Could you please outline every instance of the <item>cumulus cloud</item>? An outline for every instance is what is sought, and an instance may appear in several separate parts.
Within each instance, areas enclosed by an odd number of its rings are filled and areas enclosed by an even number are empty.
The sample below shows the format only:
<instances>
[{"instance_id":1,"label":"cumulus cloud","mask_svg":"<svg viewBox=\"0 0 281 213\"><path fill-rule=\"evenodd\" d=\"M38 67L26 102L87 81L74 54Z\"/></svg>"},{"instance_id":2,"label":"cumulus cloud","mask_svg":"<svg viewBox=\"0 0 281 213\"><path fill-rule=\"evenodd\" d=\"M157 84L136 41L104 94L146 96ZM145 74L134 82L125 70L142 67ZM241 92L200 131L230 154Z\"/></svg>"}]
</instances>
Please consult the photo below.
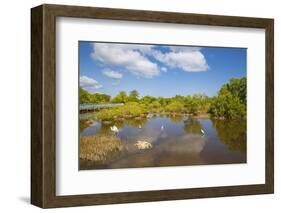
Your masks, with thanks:
<instances>
[{"instance_id":1,"label":"cumulus cloud","mask_svg":"<svg viewBox=\"0 0 281 213\"><path fill-rule=\"evenodd\" d=\"M161 46L126 44L104 43L92 43L93 50L91 54L92 59L98 62L106 68L111 68L116 67L121 70L125 70L139 77L152 78L159 75L162 72L167 72L169 68L178 68L187 72L199 72L208 70L209 67L200 47L174 46ZM124 76L119 72L114 71L109 69L102 72L103 74L111 78L120 79Z\"/></svg>"},{"instance_id":2,"label":"cumulus cloud","mask_svg":"<svg viewBox=\"0 0 281 213\"><path fill-rule=\"evenodd\" d=\"M122 74L116 71L110 70L103 70L103 74L108 77L111 78L116 79L120 79L124 76Z\"/></svg>"},{"instance_id":3,"label":"cumulus cloud","mask_svg":"<svg viewBox=\"0 0 281 213\"><path fill-rule=\"evenodd\" d=\"M203 54L201 53L200 48L194 47L180 47L172 46L174 47L170 47L170 51L163 53L160 51L153 51L153 55L157 60L161 62L167 66L174 68L179 68L187 72L195 72L204 71L208 70L209 67Z\"/></svg>"},{"instance_id":4,"label":"cumulus cloud","mask_svg":"<svg viewBox=\"0 0 281 213\"><path fill-rule=\"evenodd\" d=\"M84 89L88 91L93 91L95 89L99 89L103 87L103 86L98 83L99 82L94 79L86 76L80 76L80 86Z\"/></svg>"},{"instance_id":5,"label":"cumulus cloud","mask_svg":"<svg viewBox=\"0 0 281 213\"><path fill-rule=\"evenodd\" d=\"M98 82L94 79L90 78L86 76L81 76L80 79L80 86L83 87L87 87L92 86L98 84Z\"/></svg>"},{"instance_id":6,"label":"cumulus cloud","mask_svg":"<svg viewBox=\"0 0 281 213\"><path fill-rule=\"evenodd\" d=\"M176 52L190 52L199 51L203 48L199 47L185 46L170 46L168 47L171 51Z\"/></svg>"},{"instance_id":7,"label":"cumulus cloud","mask_svg":"<svg viewBox=\"0 0 281 213\"><path fill-rule=\"evenodd\" d=\"M146 45L139 45L117 44L101 43L93 44L93 51L90 56L95 60L105 65L114 66L118 66L125 69L135 75L147 78L151 78L155 76L159 75L160 71L158 65L147 58L148 52L151 51L152 46Z\"/></svg>"}]
</instances>

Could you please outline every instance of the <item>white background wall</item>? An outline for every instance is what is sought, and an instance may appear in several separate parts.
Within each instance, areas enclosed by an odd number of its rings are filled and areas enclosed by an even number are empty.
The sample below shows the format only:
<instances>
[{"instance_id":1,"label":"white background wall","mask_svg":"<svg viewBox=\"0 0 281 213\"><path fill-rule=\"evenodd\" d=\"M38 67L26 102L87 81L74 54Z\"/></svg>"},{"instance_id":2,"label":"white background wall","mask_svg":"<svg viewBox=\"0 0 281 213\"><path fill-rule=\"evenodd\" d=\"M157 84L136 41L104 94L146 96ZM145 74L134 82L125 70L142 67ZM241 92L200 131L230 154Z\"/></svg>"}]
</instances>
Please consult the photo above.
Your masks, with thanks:
<instances>
[{"instance_id":1,"label":"white background wall","mask_svg":"<svg viewBox=\"0 0 281 213\"><path fill-rule=\"evenodd\" d=\"M281 17L279 1L275 0L258 1L232 0L143 0L139 1L121 0L110 0L82 1L68 0L52 1L28 0L22 1L11 0L1 1L0 12L0 23L1 28L0 37L0 92L1 96L0 113L0 139L1 143L0 150L1 165L0 182L0 212L10 212L16 210L23 212L38 212L42 210L29 204L30 175L30 8L43 3L49 3L94 6L120 8L155 10L197 13L275 18L275 109L275 162L275 195L246 196L223 198L216 198L161 202L117 205L89 207L68 208L68 212L89 211L104 212L133 212L140 211L184 212L188 211L193 212L251 212L256 211L277 212L277 208L281 206L280 164L281 160L280 131L280 110L281 98L280 94L281 88L280 61L280 41ZM65 212L65 208L48 210L52 212Z\"/></svg>"}]
</instances>

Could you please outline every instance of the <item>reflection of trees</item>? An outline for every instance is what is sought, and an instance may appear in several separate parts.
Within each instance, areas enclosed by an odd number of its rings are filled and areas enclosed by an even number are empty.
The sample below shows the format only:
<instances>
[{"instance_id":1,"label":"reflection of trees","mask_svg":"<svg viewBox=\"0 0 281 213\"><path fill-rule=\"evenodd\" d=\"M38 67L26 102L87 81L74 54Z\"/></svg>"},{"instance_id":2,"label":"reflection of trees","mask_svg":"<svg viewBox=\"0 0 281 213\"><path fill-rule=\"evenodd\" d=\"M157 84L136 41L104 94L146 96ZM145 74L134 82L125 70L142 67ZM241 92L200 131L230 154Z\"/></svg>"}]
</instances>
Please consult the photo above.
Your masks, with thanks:
<instances>
[{"instance_id":1,"label":"reflection of trees","mask_svg":"<svg viewBox=\"0 0 281 213\"><path fill-rule=\"evenodd\" d=\"M187 121L185 123L184 129L187 134L201 134L201 131L202 127L198 119L193 118L189 117Z\"/></svg>"},{"instance_id":2,"label":"reflection of trees","mask_svg":"<svg viewBox=\"0 0 281 213\"><path fill-rule=\"evenodd\" d=\"M177 123L181 121L182 120L182 116L176 115L170 115L169 118L171 121Z\"/></svg>"},{"instance_id":3,"label":"reflection of trees","mask_svg":"<svg viewBox=\"0 0 281 213\"><path fill-rule=\"evenodd\" d=\"M99 134L103 135L111 133L110 126L112 125L108 124L101 123L101 125L97 132Z\"/></svg>"},{"instance_id":4,"label":"reflection of trees","mask_svg":"<svg viewBox=\"0 0 281 213\"><path fill-rule=\"evenodd\" d=\"M110 134L113 132L110 129L110 127L115 125L118 129L120 129L124 128L126 124L125 121L119 120L121 121L115 121L111 123L107 124L105 123L101 123L101 127L100 128L97 132L99 134L105 135L106 134Z\"/></svg>"},{"instance_id":5,"label":"reflection of trees","mask_svg":"<svg viewBox=\"0 0 281 213\"><path fill-rule=\"evenodd\" d=\"M127 124L128 124L135 128L139 128L139 126L144 126L146 124L147 120L146 118L141 118L137 119L130 119L126 120Z\"/></svg>"},{"instance_id":6,"label":"reflection of trees","mask_svg":"<svg viewBox=\"0 0 281 213\"><path fill-rule=\"evenodd\" d=\"M114 126L115 125L119 130L123 128L127 125L130 125L135 128L139 128L139 126L145 126L147 119L145 118L141 118L143 119L131 119L121 120L117 120L109 124L103 123L101 123L101 127L99 129L97 133L100 134L104 135L105 134L109 134L113 132L110 130L110 126Z\"/></svg>"},{"instance_id":7,"label":"reflection of trees","mask_svg":"<svg viewBox=\"0 0 281 213\"><path fill-rule=\"evenodd\" d=\"M124 128L126 124L124 120L117 120L119 121L115 121L110 125L108 126L113 126L114 125L119 129L120 129Z\"/></svg>"},{"instance_id":8,"label":"reflection of trees","mask_svg":"<svg viewBox=\"0 0 281 213\"><path fill-rule=\"evenodd\" d=\"M85 119L82 120L81 118L79 121L79 129L81 133L85 128L86 128L90 125L89 124L87 120Z\"/></svg>"},{"instance_id":9,"label":"reflection of trees","mask_svg":"<svg viewBox=\"0 0 281 213\"><path fill-rule=\"evenodd\" d=\"M227 145L229 150L234 151L239 151L243 153L246 153L246 120L213 120L213 125L216 129L217 130L217 134L221 142Z\"/></svg>"}]
</instances>

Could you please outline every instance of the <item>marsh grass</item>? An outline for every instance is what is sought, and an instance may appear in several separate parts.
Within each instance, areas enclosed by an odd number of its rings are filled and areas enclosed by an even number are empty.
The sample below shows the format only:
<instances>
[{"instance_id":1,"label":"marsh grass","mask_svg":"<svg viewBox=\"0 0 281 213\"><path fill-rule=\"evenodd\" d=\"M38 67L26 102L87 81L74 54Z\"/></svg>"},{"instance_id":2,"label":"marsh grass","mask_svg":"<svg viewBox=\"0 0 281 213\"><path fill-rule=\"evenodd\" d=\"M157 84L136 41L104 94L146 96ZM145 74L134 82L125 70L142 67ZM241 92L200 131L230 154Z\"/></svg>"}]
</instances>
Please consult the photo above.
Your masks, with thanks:
<instances>
[{"instance_id":1,"label":"marsh grass","mask_svg":"<svg viewBox=\"0 0 281 213\"><path fill-rule=\"evenodd\" d=\"M126 146L119 138L114 135L98 135L94 136L84 136L80 138L80 159L85 160L94 161L100 163L104 162L119 154L126 151L127 150Z\"/></svg>"}]
</instances>

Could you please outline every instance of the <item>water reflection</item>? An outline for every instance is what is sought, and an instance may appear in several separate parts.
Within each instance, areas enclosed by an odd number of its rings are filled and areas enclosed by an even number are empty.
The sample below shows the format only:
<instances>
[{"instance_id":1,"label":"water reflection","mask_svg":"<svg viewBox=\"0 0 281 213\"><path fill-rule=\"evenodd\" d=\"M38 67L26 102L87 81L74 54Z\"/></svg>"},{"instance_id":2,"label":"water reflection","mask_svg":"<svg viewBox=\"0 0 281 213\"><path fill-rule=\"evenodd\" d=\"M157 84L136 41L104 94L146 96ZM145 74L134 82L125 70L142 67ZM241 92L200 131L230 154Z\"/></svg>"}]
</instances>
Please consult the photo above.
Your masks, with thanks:
<instances>
[{"instance_id":1,"label":"water reflection","mask_svg":"<svg viewBox=\"0 0 281 213\"><path fill-rule=\"evenodd\" d=\"M213 120L213 125L216 130L217 130L217 134L221 142L227 145L229 150L232 151L239 151L245 153L246 153L246 137L247 139L246 130L246 121L244 120L232 120L228 121L224 120Z\"/></svg>"},{"instance_id":2,"label":"water reflection","mask_svg":"<svg viewBox=\"0 0 281 213\"><path fill-rule=\"evenodd\" d=\"M115 168L131 168L144 167L167 166L198 165L207 164L242 163L246 163L246 121L237 120L235 121L228 121L204 119L189 118L178 116L154 116L150 118L134 119L127 119L113 123L118 127L119 131L117 135L127 147L127 152L122 154L113 160L109 160L102 165L96 166L94 162L84 162L80 161L80 169ZM80 136L101 134L104 135L113 134L110 129L110 125L99 123L97 125L80 128ZM138 150L134 144L138 141L146 141L152 144L154 148L147 150ZM206 134L202 135L201 133L202 128Z\"/></svg>"},{"instance_id":3,"label":"water reflection","mask_svg":"<svg viewBox=\"0 0 281 213\"><path fill-rule=\"evenodd\" d=\"M173 122L178 123L176 122L181 122L183 118L182 116L176 115L171 115L167 117Z\"/></svg>"},{"instance_id":4,"label":"water reflection","mask_svg":"<svg viewBox=\"0 0 281 213\"><path fill-rule=\"evenodd\" d=\"M146 125L147 119L145 118L140 118L136 119L131 119L127 120L127 124L130 125L135 128L141 128Z\"/></svg>"},{"instance_id":5,"label":"water reflection","mask_svg":"<svg viewBox=\"0 0 281 213\"><path fill-rule=\"evenodd\" d=\"M79 128L80 132L83 132L84 130L85 129L89 126L87 122L87 120L81 120L80 118L79 124Z\"/></svg>"},{"instance_id":6,"label":"water reflection","mask_svg":"<svg viewBox=\"0 0 281 213\"><path fill-rule=\"evenodd\" d=\"M184 120L185 125L184 128L185 132L188 134L200 134L201 132L202 127L198 119L197 119L190 117L186 120Z\"/></svg>"}]
</instances>

